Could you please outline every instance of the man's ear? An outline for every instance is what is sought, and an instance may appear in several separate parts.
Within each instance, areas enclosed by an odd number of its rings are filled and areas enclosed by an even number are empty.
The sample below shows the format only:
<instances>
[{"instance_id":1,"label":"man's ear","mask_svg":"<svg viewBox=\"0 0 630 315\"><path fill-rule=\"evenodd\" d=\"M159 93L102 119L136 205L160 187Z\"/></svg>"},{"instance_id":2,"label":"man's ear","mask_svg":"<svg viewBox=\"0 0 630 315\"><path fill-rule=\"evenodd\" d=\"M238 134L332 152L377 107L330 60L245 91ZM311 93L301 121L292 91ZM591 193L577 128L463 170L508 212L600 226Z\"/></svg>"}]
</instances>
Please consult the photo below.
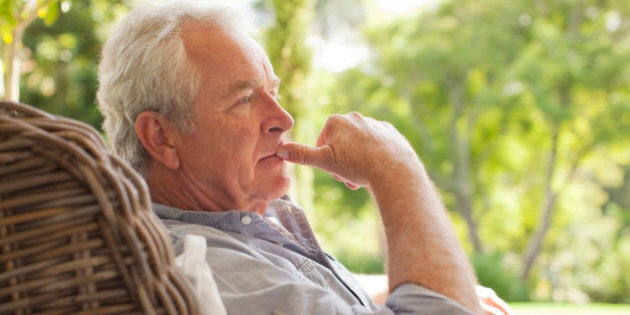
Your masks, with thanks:
<instances>
[{"instance_id":1,"label":"man's ear","mask_svg":"<svg viewBox=\"0 0 630 315\"><path fill-rule=\"evenodd\" d=\"M160 163L169 169L174 170L178 169L180 165L180 161L175 144L175 131L173 127L165 118L161 117L158 113L150 111L145 111L138 115L135 122L135 131L141 143L153 160Z\"/></svg>"}]
</instances>

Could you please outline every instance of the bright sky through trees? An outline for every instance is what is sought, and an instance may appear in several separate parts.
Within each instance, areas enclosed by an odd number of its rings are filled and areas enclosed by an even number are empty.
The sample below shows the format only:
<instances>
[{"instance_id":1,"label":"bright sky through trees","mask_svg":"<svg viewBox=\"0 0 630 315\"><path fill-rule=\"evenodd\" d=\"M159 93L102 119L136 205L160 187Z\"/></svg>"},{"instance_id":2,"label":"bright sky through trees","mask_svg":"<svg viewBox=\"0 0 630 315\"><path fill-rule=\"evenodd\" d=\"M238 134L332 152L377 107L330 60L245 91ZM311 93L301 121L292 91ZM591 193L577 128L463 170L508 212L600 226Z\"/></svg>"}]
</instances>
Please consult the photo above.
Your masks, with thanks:
<instances>
[{"instance_id":1,"label":"bright sky through trees","mask_svg":"<svg viewBox=\"0 0 630 315\"><path fill-rule=\"evenodd\" d=\"M362 42L358 40L359 30L354 30L357 32L351 34L345 33L334 34L332 38L323 38L313 37L309 39L309 43L314 49L314 57L313 62L316 67L322 67L333 72L340 72L364 62L368 56L369 52ZM417 11L422 8L431 8L437 4L438 0L373 0L374 3L383 19L390 17L394 18Z\"/></svg>"},{"instance_id":2,"label":"bright sky through trees","mask_svg":"<svg viewBox=\"0 0 630 315\"><path fill-rule=\"evenodd\" d=\"M378 7L393 14L398 15L403 14L410 11L421 7L431 2L436 2L433 0L374 0L374 1Z\"/></svg>"}]
</instances>

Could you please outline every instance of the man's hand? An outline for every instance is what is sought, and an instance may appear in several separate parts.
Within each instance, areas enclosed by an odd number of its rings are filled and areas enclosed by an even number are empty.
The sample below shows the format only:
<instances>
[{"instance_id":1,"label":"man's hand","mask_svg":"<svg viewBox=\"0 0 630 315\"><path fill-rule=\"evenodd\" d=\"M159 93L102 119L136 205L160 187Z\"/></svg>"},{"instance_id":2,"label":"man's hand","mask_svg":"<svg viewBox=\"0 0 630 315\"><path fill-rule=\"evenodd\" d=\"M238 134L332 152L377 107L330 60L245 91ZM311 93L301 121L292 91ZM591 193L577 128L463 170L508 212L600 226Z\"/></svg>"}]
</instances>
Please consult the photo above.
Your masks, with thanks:
<instances>
[{"instance_id":1,"label":"man's hand","mask_svg":"<svg viewBox=\"0 0 630 315\"><path fill-rule=\"evenodd\" d=\"M315 147L292 143L282 144L276 154L287 161L314 166L328 172L351 188L365 187L371 192L379 208L387 240L388 258L388 277L390 290L394 290L402 284L411 283L420 285L454 299L473 312L479 314L483 312L474 290L475 282L474 272L452 228L448 216L436 190L419 159L409 143L391 124L364 117L356 112L345 115L336 115L329 118L319 136Z\"/></svg>"},{"instance_id":2,"label":"man's hand","mask_svg":"<svg viewBox=\"0 0 630 315\"><path fill-rule=\"evenodd\" d=\"M329 118L320 134L315 147L294 143L280 145L276 154L287 161L314 166L330 173L351 188L365 187L372 193L380 212L387 240L388 261L387 270L390 290L395 290L400 284L415 283L445 295L457 301L475 313L483 313L475 292L475 277L471 266L451 226L448 216L437 192L418 157L409 143L391 124L364 117L356 112L345 115L336 115Z\"/></svg>"},{"instance_id":3,"label":"man's hand","mask_svg":"<svg viewBox=\"0 0 630 315\"><path fill-rule=\"evenodd\" d=\"M294 143L287 143L279 147L277 155L285 160L296 163L314 166L330 173L338 180L344 182L350 189L356 189L360 187L371 188L370 183L377 180L382 181L386 173L391 173L392 169L420 166L419 160L409 143L391 124L364 117L358 113L354 112L346 115L334 115L328 119L319 136L315 147Z\"/></svg>"}]
</instances>

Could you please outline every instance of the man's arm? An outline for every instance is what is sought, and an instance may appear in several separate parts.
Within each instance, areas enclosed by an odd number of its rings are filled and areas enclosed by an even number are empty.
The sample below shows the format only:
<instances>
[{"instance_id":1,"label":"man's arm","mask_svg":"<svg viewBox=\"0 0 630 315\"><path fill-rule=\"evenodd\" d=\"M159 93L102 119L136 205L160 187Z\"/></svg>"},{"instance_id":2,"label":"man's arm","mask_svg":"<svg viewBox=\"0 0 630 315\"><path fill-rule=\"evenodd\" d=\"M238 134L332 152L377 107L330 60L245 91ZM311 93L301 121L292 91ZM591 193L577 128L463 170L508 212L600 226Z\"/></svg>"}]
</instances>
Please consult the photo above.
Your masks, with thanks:
<instances>
[{"instance_id":1,"label":"man's arm","mask_svg":"<svg viewBox=\"0 0 630 315\"><path fill-rule=\"evenodd\" d=\"M472 268L454 233L444 207L420 160L409 143L391 124L364 117L357 113L337 115L330 117L319 136L316 147L307 146L295 143L284 144L279 149L277 155L292 162L314 166L330 173L351 188L365 187L373 194L384 224L388 248L388 271L390 291L405 283L415 283L454 299L473 312L482 313L474 287L476 282Z\"/></svg>"}]
</instances>

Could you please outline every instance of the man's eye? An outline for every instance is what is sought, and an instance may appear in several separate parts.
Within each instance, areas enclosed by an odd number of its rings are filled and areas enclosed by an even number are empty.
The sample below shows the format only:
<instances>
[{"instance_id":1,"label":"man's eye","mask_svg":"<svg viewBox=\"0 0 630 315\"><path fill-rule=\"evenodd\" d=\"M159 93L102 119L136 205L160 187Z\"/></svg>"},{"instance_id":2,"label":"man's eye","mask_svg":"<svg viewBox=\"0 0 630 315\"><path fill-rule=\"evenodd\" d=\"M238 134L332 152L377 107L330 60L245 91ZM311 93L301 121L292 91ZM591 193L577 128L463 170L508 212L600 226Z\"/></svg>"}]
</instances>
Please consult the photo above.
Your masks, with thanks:
<instances>
[{"instance_id":1,"label":"man's eye","mask_svg":"<svg viewBox=\"0 0 630 315\"><path fill-rule=\"evenodd\" d=\"M247 96L236 101L234 105L238 105L247 104L251 102L252 98L253 95L251 94Z\"/></svg>"}]
</instances>

